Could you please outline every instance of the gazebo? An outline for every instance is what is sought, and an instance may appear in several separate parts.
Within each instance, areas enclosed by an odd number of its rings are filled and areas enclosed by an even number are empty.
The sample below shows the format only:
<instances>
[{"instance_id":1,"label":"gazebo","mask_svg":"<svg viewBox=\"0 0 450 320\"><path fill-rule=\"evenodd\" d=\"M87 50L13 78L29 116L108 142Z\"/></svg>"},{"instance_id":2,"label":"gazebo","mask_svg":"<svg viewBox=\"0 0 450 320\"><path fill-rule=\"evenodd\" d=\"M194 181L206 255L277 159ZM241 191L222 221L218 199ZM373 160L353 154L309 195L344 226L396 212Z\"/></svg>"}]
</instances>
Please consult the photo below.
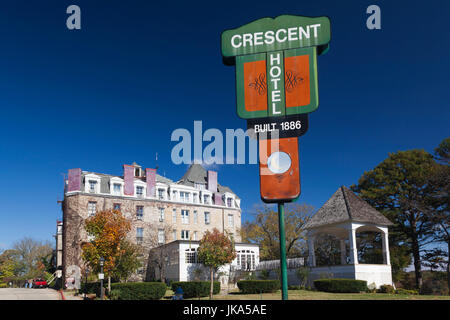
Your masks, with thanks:
<instances>
[{"instance_id":1,"label":"gazebo","mask_svg":"<svg viewBox=\"0 0 450 320\"><path fill-rule=\"evenodd\" d=\"M362 280L366 280L368 285L374 283L378 289L379 285L387 284L392 285L392 275L390 261L388 235L388 226L393 224L384 216L346 187L342 185L333 195L316 213L303 227L307 230L309 254L308 259L308 264L311 268L310 281L320 278L345 278ZM382 248L383 264L364 264L358 262L357 233L368 232L379 232L381 236ZM339 240L340 246L340 264L327 266L316 266L315 241L324 235L330 235Z\"/></svg>"}]
</instances>

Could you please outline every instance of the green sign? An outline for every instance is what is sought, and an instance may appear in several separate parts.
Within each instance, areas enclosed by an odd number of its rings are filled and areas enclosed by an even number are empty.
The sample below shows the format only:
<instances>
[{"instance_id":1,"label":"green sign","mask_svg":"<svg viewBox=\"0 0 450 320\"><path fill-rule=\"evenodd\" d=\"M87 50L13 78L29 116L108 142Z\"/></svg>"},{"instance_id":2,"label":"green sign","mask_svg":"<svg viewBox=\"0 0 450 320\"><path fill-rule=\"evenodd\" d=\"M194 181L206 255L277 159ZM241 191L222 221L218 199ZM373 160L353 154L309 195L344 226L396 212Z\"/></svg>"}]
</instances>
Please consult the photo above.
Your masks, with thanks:
<instances>
[{"instance_id":1,"label":"green sign","mask_svg":"<svg viewBox=\"0 0 450 320\"><path fill-rule=\"evenodd\" d=\"M288 15L283 15L275 18L263 18L250 23L235 29L227 30L222 33L221 40L222 55L226 62L232 63L234 59L226 59L237 56L290 49L309 47L319 47L319 54L327 50L329 41L331 40L330 21L328 17L315 17L317 18Z\"/></svg>"},{"instance_id":2,"label":"green sign","mask_svg":"<svg viewBox=\"0 0 450 320\"><path fill-rule=\"evenodd\" d=\"M317 55L327 51L330 38L330 20L326 17L311 18L299 16L285 15L274 18L262 18L236 29L227 30L222 33L222 53L225 65L236 65L236 78L237 112L240 118L249 119L272 117L280 117L305 113L309 113L316 110L318 106L317 61Z\"/></svg>"}]
</instances>

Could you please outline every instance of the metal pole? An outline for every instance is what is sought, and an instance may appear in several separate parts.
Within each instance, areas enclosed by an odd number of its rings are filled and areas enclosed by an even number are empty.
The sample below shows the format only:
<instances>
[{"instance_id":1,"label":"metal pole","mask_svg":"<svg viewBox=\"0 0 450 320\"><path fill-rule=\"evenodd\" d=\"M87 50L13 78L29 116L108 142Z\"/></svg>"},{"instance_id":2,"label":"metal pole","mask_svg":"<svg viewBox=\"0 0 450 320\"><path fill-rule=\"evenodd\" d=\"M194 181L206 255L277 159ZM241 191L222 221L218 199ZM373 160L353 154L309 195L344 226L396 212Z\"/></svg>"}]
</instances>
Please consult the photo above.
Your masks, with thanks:
<instances>
[{"instance_id":1,"label":"metal pole","mask_svg":"<svg viewBox=\"0 0 450 320\"><path fill-rule=\"evenodd\" d=\"M103 287L103 275L101 280L100 278L101 286L101 299L102 301L104 296ZM101 274L103 274L103 264L101 267Z\"/></svg>"},{"instance_id":2,"label":"metal pole","mask_svg":"<svg viewBox=\"0 0 450 320\"><path fill-rule=\"evenodd\" d=\"M281 272L282 294L282 300L288 300L288 294L287 275L286 252L285 230L284 213L284 203L278 203L279 228L280 250L280 264Z\"/></svg>"}]
</instances>

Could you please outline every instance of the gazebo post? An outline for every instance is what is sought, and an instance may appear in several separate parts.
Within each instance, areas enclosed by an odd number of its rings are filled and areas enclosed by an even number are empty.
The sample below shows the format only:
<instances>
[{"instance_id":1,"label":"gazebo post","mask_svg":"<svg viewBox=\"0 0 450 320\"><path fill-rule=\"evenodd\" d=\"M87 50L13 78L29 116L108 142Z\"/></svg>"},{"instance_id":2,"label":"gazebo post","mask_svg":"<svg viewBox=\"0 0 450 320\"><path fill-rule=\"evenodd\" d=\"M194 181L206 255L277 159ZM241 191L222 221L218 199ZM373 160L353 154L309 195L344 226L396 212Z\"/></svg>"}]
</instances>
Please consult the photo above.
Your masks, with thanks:
<instances>
[{"instance_id":1,"label":"gazebo post","mask_svg":"<svg viewBox=\"0 0 450 320\"><path fill-rule=\"evenodd\" d=\"M355 230L352 224L350 226L349 234L350 254L350 263L355 265L358 264L357 246L356 241L356 228Z\"/></svg>"},{"instance_id":2,"label":"gazebo post","mask_svg":"<svg viewBox=\"0 0 450 320\"><path fill-rule=\"evenodd\" d=\"M340 239L340 253L341 261L341 265L345 265L347 264L346 257L346 250L345 241L344 239Z\"/></svg>"},{"instance_id":3,"label":"gazebo post","mask_svg":"<svg viewBox=\"0 0 450 320\"><path fill-rule=\"evenodd\" d=\"M390 265L390 259L389 246L389 242L387 228L385 229L387 230L383 230L382 235L382 243L383 259L383 263L387 265Z\"/></svg>"},{"instance_id":4,"label":"gazebo post","mask_svg":"<svg viewBox=\"0 0 450 320\"><path fill-rule=\"evenodd\" d=\"M308 264L310 267L314 267L316 266L315 253L314 240L314 236L312 232L308 232L307 240L308 246Z\"/></svg>"}]
</instances>

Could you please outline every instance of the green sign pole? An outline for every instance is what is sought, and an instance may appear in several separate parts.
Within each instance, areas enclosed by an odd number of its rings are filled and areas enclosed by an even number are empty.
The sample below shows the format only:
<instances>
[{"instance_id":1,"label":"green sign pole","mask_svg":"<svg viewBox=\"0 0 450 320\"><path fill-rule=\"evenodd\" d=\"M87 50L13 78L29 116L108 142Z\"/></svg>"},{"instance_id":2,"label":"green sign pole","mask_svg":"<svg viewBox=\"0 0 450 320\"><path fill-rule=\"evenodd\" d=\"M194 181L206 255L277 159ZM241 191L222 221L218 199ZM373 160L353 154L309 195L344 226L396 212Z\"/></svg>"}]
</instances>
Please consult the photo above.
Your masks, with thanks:
<instances>
[{"instance_id":1,"label":"green sign pole","mask_svg":"<svg viewBox=\"0 0 450 320\"><path fill-rule=\"evenodd\" d=\"M280 264L281 272L282 294L282 300L288 300L288 287L287 274L286 251L285 231L284 212L284 203L278 203L279 228L280 250Z\"/></svg>"}]
</instances>

